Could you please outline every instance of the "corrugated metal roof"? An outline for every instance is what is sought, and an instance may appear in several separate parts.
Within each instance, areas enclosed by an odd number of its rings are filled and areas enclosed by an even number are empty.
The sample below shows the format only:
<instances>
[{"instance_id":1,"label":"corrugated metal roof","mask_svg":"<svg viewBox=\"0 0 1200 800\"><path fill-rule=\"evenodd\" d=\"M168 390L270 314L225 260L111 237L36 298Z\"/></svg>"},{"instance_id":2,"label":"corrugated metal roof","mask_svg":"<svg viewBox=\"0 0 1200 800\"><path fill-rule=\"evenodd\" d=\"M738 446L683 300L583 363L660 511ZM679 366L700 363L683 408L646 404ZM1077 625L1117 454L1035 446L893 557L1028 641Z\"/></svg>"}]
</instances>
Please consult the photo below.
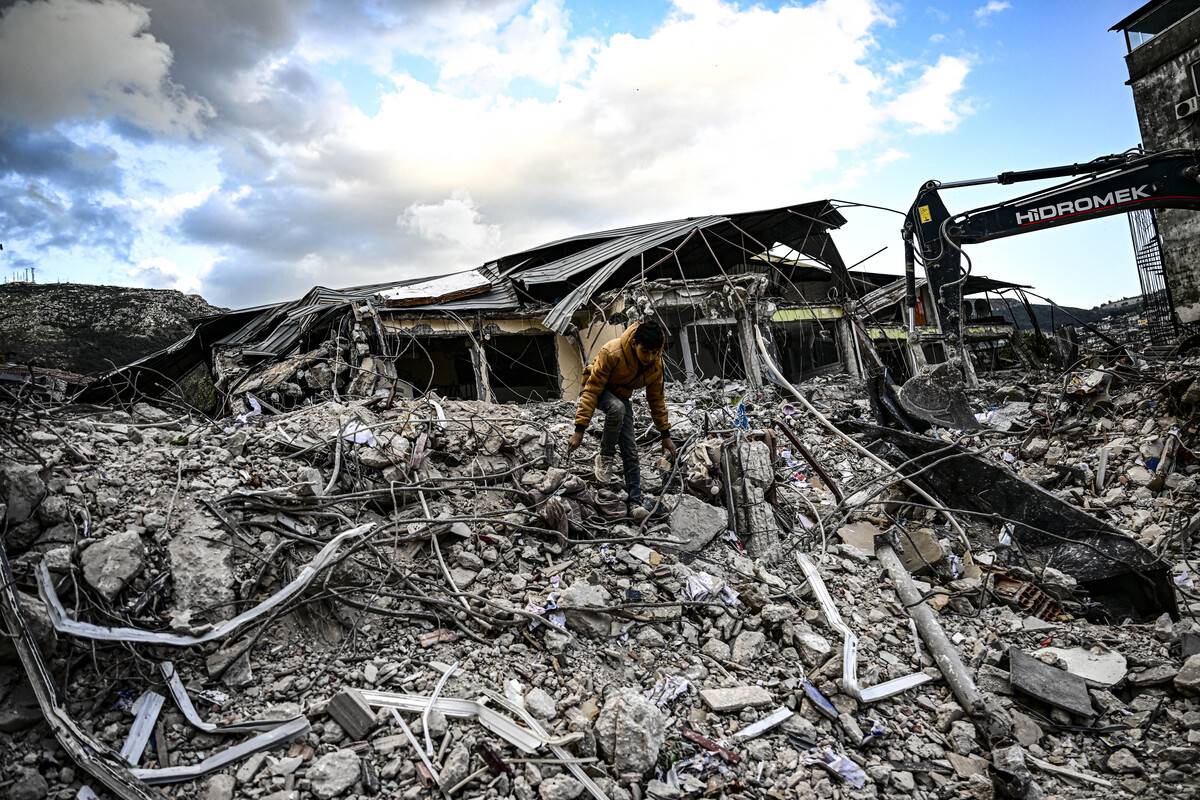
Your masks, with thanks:
<instances>
[{"instance_id":1,"label":"corrugated metal roof","mask_svg":"<svg viewBox=\"0 0 1200 800\"><path fill-rule=\"evenodd\" d=\"M543 265L519 270L512 276L523 284L532 285L567 281L581 272L599 267L613 271L630 258L684 235L694 229L708 227L718 222L728 221L727 217L711 216L690 220L677 221L653 226L643 226L634 232L608 239L581 251Z\"/></svg>"},{"instance_id":2,"label":"corrugated metal roof","mask_svg":"<svg viewBox=\"0 0 1200 800\"><path fill-rule=\"evenodd\" d=\"M380 314L460 313L513 311L555 302L543 323L560 333L566 330L574 313L595 293L606 288L633 259L644 254L659 259L661 247L677 246L696 230L711 231L707 241L696 240L679 253L684 266L705 276L713 269L712 254L727 260L742 256L742 247L753 251L756 241L767 247L779 241L815 258L840 263L835 247L830 253L822 252L832 244L819 238L830 228L840 227L846 221L827 200L762 211L708 216L629 226L564 238L478 266L492 283L492 289L481 295L425 305L393 309L379 307ZM381 291L430 281L430 275L342 288L314 287L295 301L243 309L203 320L196 330L218 334L201 342L205 349L218 345L236 345L266 355L284 356L293 350L309 330L326 325L349 304L370 299ZM138 363L161 360L186 345L200 343L196 334Z\"/></svg>"},{"instance_id":3,"label":"corrugated metal roof","mask_svg":"<svg viewBox=\"0 0 1200 800\"><path fill-rule=\"evenodd\" d=\"M542 292L559 283L566 292L542 321L548 328L564 334L574 313L594 294L602 289L633 259L649 254L660 260L655 248L679 247L677 268L701 270L698 278L745 260L749 255L766 251L780 243L841 268L841 258L826 231L844 225L845 219L827 200L753 212L700 217L612 230L559 240L503 259L525 259L531 266L512 269L509 277L531 291L541 288ZM696 231L713 231L713 236L703 236L700 243L691 243L687 252L682 247ZM575 284L578 276L588 273L582 283Z\"/></svg>"},{"instance_id":4,"label":"corrugated metal roof","mask_svg":"<svg viewBox=\"0 0 1200 800\"><path fill-rule=\"evenodd\" d=\"M282 356L290 352L306 331L329 321L329 314L338 313L351 303L369 300L381 291L429 282L430 276L337 289L319 286L312 288L299 300L267 307L239 329L219 340L216 344L249 347L257 354ZM520 302L516 291L509 281L499 278L495 262L470 271L482 272L492 281L493 289L481 295L436 303L392 309L380 306L377 310L382 314L447 311L452 312L497 311L519 308Z\"/></svg>"}]
</instances>

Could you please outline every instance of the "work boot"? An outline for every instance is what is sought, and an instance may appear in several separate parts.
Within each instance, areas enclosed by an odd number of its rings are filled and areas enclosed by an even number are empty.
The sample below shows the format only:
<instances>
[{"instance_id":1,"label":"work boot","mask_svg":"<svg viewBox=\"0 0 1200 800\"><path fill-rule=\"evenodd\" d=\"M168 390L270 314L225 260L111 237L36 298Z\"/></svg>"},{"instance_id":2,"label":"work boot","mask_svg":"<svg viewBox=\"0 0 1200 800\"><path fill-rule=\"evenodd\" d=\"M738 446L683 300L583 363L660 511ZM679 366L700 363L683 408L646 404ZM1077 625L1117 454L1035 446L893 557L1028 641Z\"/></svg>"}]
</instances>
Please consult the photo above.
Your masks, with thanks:
<instances>
[{"instance_id":1,"label":"work boot","mask_svg":"<svg viewBox=\"0 0 1200 800\"><path fill-rule=\"evenodd\" d=\"M664 503L657 502L657 509L655 509L656 501L652 500L637 501L630 502L629 507L629 515L636 522L641 522L651 516L651 522L656 522L664 519L667 515L667 511Z\"/></svg>"},{"instance_id":2,"label":"work boot","mask_svg":"<svg viewBox=\"0 0 1200 800\"><path fill-rule=\"evenodd\" d=\"M614 482L618 466L618 460L616 455L607 455L599 453L595 456L594 467L594 472L596 480L602 484L610 484Z\"/></svg>"}]
</instances>

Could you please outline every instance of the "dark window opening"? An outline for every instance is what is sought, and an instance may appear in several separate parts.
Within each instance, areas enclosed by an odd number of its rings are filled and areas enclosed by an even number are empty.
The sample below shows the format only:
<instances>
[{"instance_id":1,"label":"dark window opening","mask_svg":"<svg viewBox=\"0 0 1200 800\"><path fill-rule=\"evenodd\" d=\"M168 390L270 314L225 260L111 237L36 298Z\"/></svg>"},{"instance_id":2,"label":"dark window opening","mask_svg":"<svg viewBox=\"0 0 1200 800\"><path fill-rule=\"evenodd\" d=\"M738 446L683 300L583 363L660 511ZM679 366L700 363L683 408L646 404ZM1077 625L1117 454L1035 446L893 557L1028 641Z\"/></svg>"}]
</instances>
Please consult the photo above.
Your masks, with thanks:
<instances>
[{"instance_id":1,"label":"dark window opening","mask_svg":"<svg viewBox=\"0 0 1200 800\"><path fill-rule=\"evenodd\" d=\"M827 373L836 370L841 361L837 342L836 324L832 322L815 321L780 323L772 326L783 374L790 381L796 382L814 375Z\"/></svg>"},{"instance_id":2,"label":"dark window opening","mask_svg":"<svg viewBox=\"0 0 1200 800\"><path fill-rule=\"evenodd\" d=\"M445 398L474 400L478 398L476 372L471 353L470 340L464 336L402 336L388 337L395 353L395 367L399 378L412 384L418 393L433 391Z\"/></svg>"},{"instance_id":3,"label":"dark window opening","mask_svg":"<svg viewBox=\"0 0 1200 800\"><path fill-rule=\"evenodd\" d=\"M1021 362L1015 351L1007 340L996 339L982 342L969 343L968 348L976 371L982 373L1015 368L1021 366Z\"/></svg>"},{"instance_id":4,"label":"dark window opening","mask_svg":"<svg viewBox=\"0 0 1200 800\"><path fill-rule=\"evenodd\" d=\"M877 353L893 383L901 383L909 377L909 370L905 343L886 340L878 340L873 343Z\"/></svg>"},{"instance_id":5,"label":"dark window opening","mask_svg":"<svg viewBox=\"0 0 1200 800\"><path fill-rule=\"evenodd\" d=\"M946 360L945 348L941 344L934 343L932 344L922 344L921 347L926 363L931 364L941 363Z\"/></svg>"},{"instance_id":6,"label":"dark window opening","mask_svg":"<svg viewBox=\"0 0 1200 800\"><path fill-rule=\"evenodd\" d=\"M521 403L561 398L561 371L558 365L555 338L553 334L492 335L484 342L493 397L498 402L514 402Z\"/></svg>"},{"instance_id":7,"label":"dark window opening","mask_svg":"<svg viewBox=\"0 0 1200 800\"><path fill-rule=\"evenodd\" d=\"M717 377L728 380L746 380L746 373L736 325L731 323L719 323L717 324L693 324L686 327L693 370L698 378Z\"/></svg>"},{"instance_id":8,"label":"dark window opening","mask_svg":"<svg viewBox=\"0 0 1200 800\"><path fill-rule=\"evenodd\" d=\"M664 379L669 382L674 381L685 381L687 377L687 372L684 361L682 340L679 335L672 333L668 339L663 351Z\"/></svg>"}]
</instances>

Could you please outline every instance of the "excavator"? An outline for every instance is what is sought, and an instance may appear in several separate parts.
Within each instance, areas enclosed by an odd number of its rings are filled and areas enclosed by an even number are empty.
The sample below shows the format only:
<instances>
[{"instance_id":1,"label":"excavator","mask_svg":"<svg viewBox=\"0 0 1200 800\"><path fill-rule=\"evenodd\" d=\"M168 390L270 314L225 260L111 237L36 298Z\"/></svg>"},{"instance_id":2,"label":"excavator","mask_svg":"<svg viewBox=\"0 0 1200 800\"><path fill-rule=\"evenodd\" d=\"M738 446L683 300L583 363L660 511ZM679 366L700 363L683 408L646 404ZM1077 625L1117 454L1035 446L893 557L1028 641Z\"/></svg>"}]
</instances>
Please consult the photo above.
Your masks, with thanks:
<instances>
[{"instance_id":1,"label":"excavator","mask_svg":"<svg viewBox=\"0 0 1200 800\"><path fill-rule=\"evenodd\" d=\"M1147 208L1200 209L1200 150L1177 149L1154 152L1133 151L1100 157L1090 162L1003 173L993 177L947 182L929 181L922 185L908 212L902 232L905 256L907 325L910 338L918 343L916 265L922 264L941 328L948 361L907 380L898 392L900 410L926 423L949 427L973 427L974 420L962 390L962 359L969 357L962 348L961 288L970 272L970 259L963 246ZM988 184L1009 184L1066 177L1071 180L1017 198L951 215L941 197L942 190Z\"/></svg>"}]
</instances>

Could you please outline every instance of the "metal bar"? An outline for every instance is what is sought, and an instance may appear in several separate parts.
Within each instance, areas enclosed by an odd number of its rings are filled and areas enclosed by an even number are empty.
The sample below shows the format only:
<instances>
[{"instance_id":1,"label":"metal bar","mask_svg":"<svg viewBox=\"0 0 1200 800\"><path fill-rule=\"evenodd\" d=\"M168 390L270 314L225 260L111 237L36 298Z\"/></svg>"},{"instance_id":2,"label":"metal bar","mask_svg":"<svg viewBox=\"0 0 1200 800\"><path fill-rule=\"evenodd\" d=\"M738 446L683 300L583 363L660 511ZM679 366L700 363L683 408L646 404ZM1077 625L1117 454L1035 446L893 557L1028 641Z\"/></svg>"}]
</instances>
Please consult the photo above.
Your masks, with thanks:
<instances>
[{"instance_id":1,"label":"metal bar","mask_svg":"<svg viewBox=\"0 0 1200 800\"><path fill-rule=\"evenodd\" d=\"M582 768L571 753L560 744L551 742L550 746L551 752L564 763L567 769L587 790L595 800L609 800L608 796ZM548 738L548 733L542 725L522 706L513 703L502 695L490 692L485 692L490 698L522 719L536 734Z\"/></svg>"},{"instance_id":2,"label":"metal bar","mask_svg":"<svg viewBox=\"0 0 1200 800\"><path fill-rule=\"evenodd\" d=\"M775 425L785 436L833 493L840 505L844 500L844 496L841 490L814 456L797 436L785 420L777 418L774 421Z\"/></svg>"},{"instance_id":3,"label":"metal bar","mask_svg":"<svg viewBox=\"0 0 1200 800\"><path fill-rule=\"evenodd\" d=\"M123 800L157 800L146 785L131 774L115 752L88 737L67 714L63 708L56 688L42 658L40 650L23 613L15 587L15 581L3 542L0 536L0 609L7 629L13 636L13 643L47 724L56 739L73 761L115 795Z\"/></svg>"},{"instance_id":4,"label":"metal bar","mask_svg":"<svg viewBox=\"0 0 1200 800\"><path fill-rule=\"evenodd\" d=\"M258 735L239 744L221 751L194 765L153 769L132 769L133 775L150 785L177 783L201 777L243 759L252 754L308 734L310 727L308 720L302 716L283 723L273 730Z\"/></svg>"},{"instance_id":5,"label":"metal bar","mask_svg":"<svg viewBox=\"0 0 1200 800\"><path fill-rule=\"evenodd\" d=\"M540 736L519 725L515 721L476 701L445 697L434 700L432 708L450 717L476 718L483 726L525 752L534 753L542 746L552 743L567 744L578 739L580 735L552 738ZM370 690L360 691L368 706L396 709L413 712L423 712L430 705L430 697Z\"/></svg>"},{"instance_id":6,"label":"metal bar","mask_svg":"<svg viewBox=\"0 0 1200 800\"><path fill-rule=\"evenodd\" d=\"M925 645L961 707L972 717L980 715L983 709L982 697L971 676L967 671L956 648L950 641L894 550L886 541L876 546L876 556L888 574L901 601L914 621Z\"/></svg>"},{"instance_id":7,"label":"metal bar","mask_svg":"<svg viewBox=\"0 0 1200 800\"><path fill-rule=\"evenodd\" d=\"M283 723L279 720L250 720L222 725L205 722L199 715L172 662L160 662L160 671L176 704L188 722L194 727L208 734L221 735L240 735L251 732L259 732L273 730Z\"/></svg>"}]
</instances>

